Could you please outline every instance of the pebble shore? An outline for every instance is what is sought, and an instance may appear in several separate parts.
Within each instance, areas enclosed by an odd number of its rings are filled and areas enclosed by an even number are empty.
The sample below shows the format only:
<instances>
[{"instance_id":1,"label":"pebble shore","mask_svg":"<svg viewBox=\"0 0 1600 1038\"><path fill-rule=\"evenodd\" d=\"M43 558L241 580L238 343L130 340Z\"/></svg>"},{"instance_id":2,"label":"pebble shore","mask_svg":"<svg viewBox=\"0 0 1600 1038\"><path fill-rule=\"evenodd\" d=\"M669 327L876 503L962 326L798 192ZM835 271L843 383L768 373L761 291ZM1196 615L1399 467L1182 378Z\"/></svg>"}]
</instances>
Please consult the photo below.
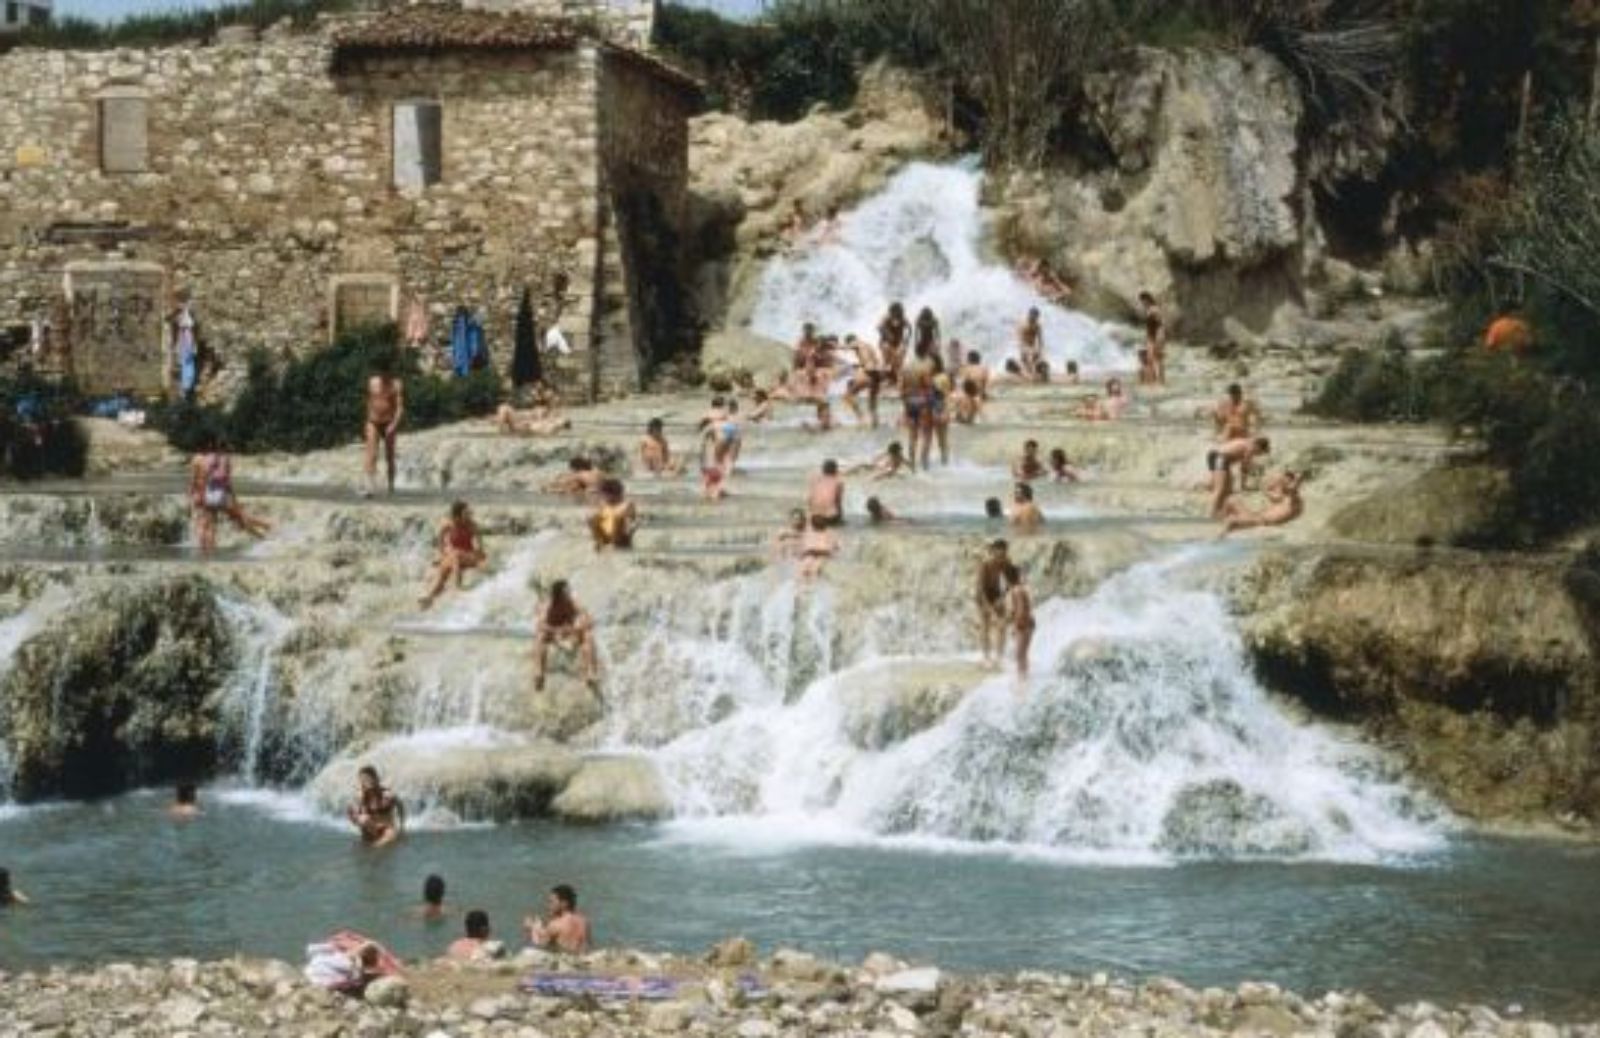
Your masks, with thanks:
<instances>
[{"instance_id":1,"label":"pebble shore","mask_svg":"<svg viewBox=\"0 0 1600 1038\"><path fill-rule=\"evenodd\" d=\"M283 1038L559 1038L683 1034L762 1038L793 1036L1005 1035L1026 1037L1140 1035L1152 1037L1199 1035L1325 1036L1343 1038L1600 1038L1600 1023L1549 1023L1483 1007L1444 1008L1421 1002L1388 1010L1361 994L1331 993L1312 1000L1264 983L1197 990L1167 978L1130 983L1100 974L1088 977L1031 972L1002 976L960 976L874 954L856 966L842 966L789 950L758 960L748 944L735 939L696 959L618 950L563 961L529 952L512 960L468 965L430 962L370 985L364 998L351 998L312 987L286 962L242 959L203 963L191 960L0 974L0 1038L279 1036ZM534 970L615 975L670 976L681 982L676 998L656 1002L539 998L517 992L517 977ZM741 986L740 978L759 983L753 995Z\"/></svg>"}]
</instances>

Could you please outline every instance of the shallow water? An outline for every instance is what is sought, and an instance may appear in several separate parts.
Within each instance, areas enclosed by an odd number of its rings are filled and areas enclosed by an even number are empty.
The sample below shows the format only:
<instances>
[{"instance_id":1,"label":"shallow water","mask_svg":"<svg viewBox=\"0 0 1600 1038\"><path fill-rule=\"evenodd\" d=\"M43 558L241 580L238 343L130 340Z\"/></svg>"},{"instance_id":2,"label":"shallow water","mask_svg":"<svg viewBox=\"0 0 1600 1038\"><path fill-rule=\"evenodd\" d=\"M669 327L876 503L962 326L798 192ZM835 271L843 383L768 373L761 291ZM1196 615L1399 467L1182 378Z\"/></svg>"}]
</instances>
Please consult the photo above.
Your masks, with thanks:
<instances>
[{"instance_id":1,"label":"shallow water","mask_svg":"<svg viewBox=\"0 0 1600 1038\"><path fill-rule=\"evenodd\" d=\"M1398 867L1316 864L1229 863L1150 867L1072 865L1010 856L874 846L782 845L697 824L593 829L537 824L418 833L388 852L368 851L326 821L292 819L297 802L250 793L234 804L208 793L208 814L185 825L164 818L161 799L148 793L99 804L36 808L0 815L0 858L37 904L0 914L0 969L60 961L95 962L149 956L267 954L298 960L303 945L337 926L362 928L409 957L437 953L454 935L454 925L427 926L405 915L427 873L442 873L458 908L483 907L504 936L555 882L574 881L602 942L695 952L728 934L744 933L767 950L787 944L849 960L875 948L964 970L1038 968L1175 976L1197 986L1266 978L1312 995L1332 987L1362 989L1383 1000L1478 1001L1570 1016L1600 1007L1600 847L1468 839Z\"/></svg>"}]
</instances>

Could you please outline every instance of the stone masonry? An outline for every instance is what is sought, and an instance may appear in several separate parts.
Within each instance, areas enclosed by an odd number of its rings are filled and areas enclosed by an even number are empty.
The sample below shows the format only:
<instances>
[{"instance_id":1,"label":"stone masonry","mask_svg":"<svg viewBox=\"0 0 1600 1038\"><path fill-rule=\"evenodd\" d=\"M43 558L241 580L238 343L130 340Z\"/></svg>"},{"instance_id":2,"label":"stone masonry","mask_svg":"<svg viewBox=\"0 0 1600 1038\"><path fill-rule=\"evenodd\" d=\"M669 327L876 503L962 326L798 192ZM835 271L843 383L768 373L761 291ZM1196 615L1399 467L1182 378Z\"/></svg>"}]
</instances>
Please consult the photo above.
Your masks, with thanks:
<instances>
[{"instance_id":1,"label":"stone masonry","mask_svg":"<svg viewBox=\"0 0 1600 1038\"><path fill-rule=\"evenodd\" d=\"M566 391L586 397L635 389L652 360L680 343L686 329L674 300L687 178L687 119L699 96L696 84L592 20L551 20L538 13L417 5L322 19L312 31L222 32L215 43L97 52L20 49L0 56L0 96L22 100L0 106L0 329L50 320L55 361L93 391L170 389L174 361L163 321L179 291L189 295L204 338L223 361L218 393L243 372L246 351L261 346L282 357L324 346L340 324L398 318L419 298L430 309L429 341L441 347L457 305L482 315L497 364L508 364L515 307L525 285L574 347L556 366ZM398 186L396 147L409 159L396 110L417 102L436 107L436 182ZM522 7L574 9L583 0L522 0Z\"/></svg>"}]
</instances>

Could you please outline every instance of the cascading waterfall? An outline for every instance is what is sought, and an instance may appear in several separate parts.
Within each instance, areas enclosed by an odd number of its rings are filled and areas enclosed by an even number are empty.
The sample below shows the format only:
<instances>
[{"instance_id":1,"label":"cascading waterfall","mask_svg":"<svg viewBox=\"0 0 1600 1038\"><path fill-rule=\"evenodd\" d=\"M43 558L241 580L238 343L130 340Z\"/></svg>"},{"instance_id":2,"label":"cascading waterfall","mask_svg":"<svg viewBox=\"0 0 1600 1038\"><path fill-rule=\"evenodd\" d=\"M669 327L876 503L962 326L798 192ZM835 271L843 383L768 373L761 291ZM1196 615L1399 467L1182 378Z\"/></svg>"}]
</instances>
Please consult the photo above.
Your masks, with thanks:
<instances>
[{"instance_id":1,"label":"cascading waterfall","mask_svg":"<svg viewBox=\"0 0 1600 1038\"><path fill-rule=\"evenodd\" d=\"M293 629L292 621L269 606L222 598L218 604L233 629L240 648L238 662L224 695L223 708L226 737L238 747L237 775L251 786L262 782L262 756L277 692L275 673L278 651Z\"/></svg>"},{"instance_id":2,"label":"cascading waterfall","mask_svg":"<svg viewBox=\"0 0 1600 1038\"><path fill-rule=\"evenodd\" d=\"M768 264L759 283L751 330L783 342L794 342L803 323L812 322L827 333L873 336L888 299L903 302L911 319L926 305L939 317L944 336L959 338L968 348L980 350L993 367L1016 352L1016 328L1031 307L1041 309L1047 357L1058 372L1072 359L1087 369L1105 370L1130 368L1131 352L1119 344L1110 327L1079 313L1049 303L1013 272L983 257L984 226L980 201L981 175L974 161L955 165L912 164L892 179L882 192L842 217L836 243L808 243Z\"/></svg>"},{"instance_id":3,"label":"cascading waterfall","mask_svg":"<svg viewBox=\"0 0 1600 1038\"><path fill-rule=\"evenodd\" d=\"M743 843L764 832L821 834L839 840L899 839L944 841L1098 860L1150 860L1177 857L1261 857L1365 860L1428 849L1437 844L1441 811L1391 774L1381 757L1323 728L1296 722L1270 701L1250 675L1242 648L1217 594L1179 586L1167 563L1147 563L1109 581L1087 600L1051 601L1040 608L1034 679L1023 688L1009 675L986 679L921 732L884 742L862 731L916 728L902 716L927 709L897 676L905 668L891 660L863 661L815 682L797 702L754 705L654 751L689 832L730 834ZM939 665L922 656L916 666Z\"/></svg>"}]
</instances>

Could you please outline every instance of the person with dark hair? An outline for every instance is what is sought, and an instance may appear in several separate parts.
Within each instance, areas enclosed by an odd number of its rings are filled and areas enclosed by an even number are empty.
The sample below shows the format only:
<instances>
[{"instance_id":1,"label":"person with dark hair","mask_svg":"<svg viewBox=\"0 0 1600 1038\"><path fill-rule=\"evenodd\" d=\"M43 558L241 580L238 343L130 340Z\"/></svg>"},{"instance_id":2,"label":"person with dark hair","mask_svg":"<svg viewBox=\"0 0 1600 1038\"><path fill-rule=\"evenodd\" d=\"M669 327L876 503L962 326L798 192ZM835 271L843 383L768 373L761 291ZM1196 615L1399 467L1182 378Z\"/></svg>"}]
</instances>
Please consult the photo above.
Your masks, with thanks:
<instances>
[{"instance_id":1,"label":"person with dark hair","mask_svg":"<svg viewBox=\"0 0 1600 1038\"><path fill-rule=\"evenodd\" d=\"M0 908L31 904L30 900L19 890L13 886L10 871L5 868L0 868Z\"/></svg>"},{"instance_id":2,"label":"person with dark hair","mask_svg":"<svg viewBox=\"0 0 1600 1038\"><path fill-rule=\"evenodd\" d=\"M1036 533L1044 522L1043 513L1035 501L1033 489L1029 483L1020 482L1014 487L1013 506L1008 523L1022 533Z\"/></svg>"},{"instance_id":3,"label":"person with dark hair","mask_svg":"<svg viewBox=\"0 0 1600 1038\"><path fill-rule=\"evenodd\" d=\"M840 547L839 541L832 529L833 525L819 516L811 516L810 527L801 538L798 574L802 580L809 582L820 576L827 561L838 554Z\"/></svg>"},{"instance_id":4,"label":"person with dark hair","mask_svg":"<svg viewBox=\"0 0 1600 1038\"><path fill-rule=\"evenodd\" d=\"M812 477L807 491L807 514L810 519L821 519L828 527L843 523L845 486L837 461L828 459L823 462L820 472Z\"/></svg>"},{"instance_id":5,"label":"person with dark hair","mask_svg":"<svg viewBox=\"0 0 1600 1038\"><path fill-rule=\"evenodd\" d=\"M1030 308L1026 318L1018 328L1019 366L1021 374L1030 380L1042 382L1048 380L1047 369L1042 369L1044 357L1044 342L1040 311L1036 308Z\"/></svg>"},{"instance_id":6,"label":"person with dark hair","mask_svg":"<svg viewBox=\"0 0 1600 1038\"><path fill-rule=\"evenodd\" d=\"M1020 483L1026 483L1043 478L1046 474L1046 468L1039 456L1040 445L1037 440L1029 439L1024 443L1022 455L1013 463L1012 470L1013 478Z\"/></svg>"},{"instance_id":7,"label":"person with dark hair","mask_svg":"<svg viewBox=\"0 0 1600 1038\"><path fill-rule=\"evenodd\" d=\"M985 500L985 518L991 522L1004 520L1004 510L1002 501L996 497L992 497Z\"/></svg>"},{"instance_id":8,"label":"person with dark hair","mask_svg":"<svg viewBox=\"0 0 1600 1038\"><path fill-rule=\"evenodd\" d=\"M611 548L621 550L631 549L633 545L632 539L638 525L638 515L634 503L627 500L623 481L615 478L607 478L601 482L599 490L600 502L596 511L590 516L589 527L596 552Z\"/></svg>"},{"instance_id":9,"label":"person with dark hair","mask_svg":"<svg viewBox=\"0 0 1600 1038\"><path fill-rule=\"evenodd\" d=\"M604 475L592 460L585 456L579 455L568 460L568 470L546 484L544 490L548 493L580 497L597 492Z\"/></svg>"},{"instance_id":10,"label":"person with dark hair","mask_svg":"<svg viewBox=\"0 0 1600 1038\"><path fill-rule=\"evenodd\" d=\"M544 690L549 650L552 645L578 651L582 678L591 691L599 692L598 665L592 618L577 603L566 580L557 580L552 584L549 599L537 616L535 640L535 692Z\"/></svg>"},{"instance_id":11,"label":"person with dark hair","mask_svg":"<svg viewBox=\"0 0 1600 1038\"><path fill-rule=\"evenodd\" d=\"M1012 565L1007 541L995 540L990 544L985 557L978 568L976 587L976 602L978 609L981 653L984 666L999 666L1005 651L1007 575Z\"/></svg>"},{"instance_id":12,"label":"person with dark hair","mask_svg":"<svg viewBox=\"0 0 1600 1038\"><path fill-rule=\"evenodd\" d=\"M546 906L547 918L529 916L524 919L524 927L529 943L536 947L569 954L584 954L588 949L590 941L590 925L587 919L577 911L577 892L569 885L561 884L552 888L547 898Z\"/></svg>"},{"instance_id":13,"label":"person with dark hair","mask_svg":"<svg viewBox=\"0 0 1600 1038\"><path fill-rule=\"evenodd\" d=\"M937 372L934 356L929 348L919 345L912 362L903 368L900 383L901 399L910 446L909 460L911 471L928 470L935 432L936 418L935 396L936 392L935 379Z\"/></svg>"},{"instance_id":14,"label":"person with dark hair","mask_svg":"<svg viewBox=\"0 0 1600 1038\"><path fill-rule=\"evenodd\" d=\"M1079 385L1081 380L1079 365L1076 360L1070 360L1066 362L1065 373L1065 381L1067 385L1072 386Z\"/></svg>"},{"instance_id":15,"label":"person with dark hair","mask_svg":"<svg viewBox=\"0 0 1600 1038\"><path fill-rule=\"evenodd\" d=\"M972 383L976 388L976 394L980 400L985 402L989 399L991 375L988 367L983 363L981 354L975 350L967 351L965 362L956 373L961 384Z\"/></svg>"},{"instance_id":16,"label":"person with dark hair","mask_svg":"<svg viewBox=\"0 0 1600 1038\"><path fill-rule=\"evenodd\" d=\"M869 522L873 526L908 524L911 520L901 517L889 509L877 496L867 498L866 506Z\"/></svg>"},{"instance_id":17,"label":"person with dark hair","mask_svg":"<svg viewBox=\"0 0 1600 1038\"><path fill-rule=\"evenodd\" d=\"M1233 439L1209 451L1206 456L1212 499L1210 514L1213 519L1222 519L1226 513L1228 500L1236 488L1233 473L1235 466L1243 474L1257 458L1270 453L1270 441L1264 437Z\"/></svg>"},{"instance_id":18,"label":"person with dark hair","mask_svg":"<svg viewBox=\"0 0 1600 1038\"><path fill-rule=\"evenodd\" d=\"M665 476L672 477L681 475L683 471L683 463L674 457L669 443L664 432L664 421L657 416L648 421L645 433L638 446L641 469L645 472L657 477Z\"/></svg>"},{"instance_id":19,"label":"person with dark hair","mask_svg":"<svg viewBox=\"0 0 1600 1038\"><path fill-rule=\"evenodd\" d=\"M213 431L208 431L203 438L204 450L194 455L190 463L189 497L194 518L198 547L203 555L215 551L217 518L226 515L232 523L252 537L259 539L272 529L270 522L248 515L239 503L232 480L232 458L224 448L221 437Z\"/></svg>"},{"instance_id":20,"label":"person with dark hair","mask_svg":"<svg viewBox=\"0 0 1600 1038\"><path fill-rule=\"evenodd\" d=\"M1071 465L1065 450L1061 448L1055 448L1050 451L1049 459L1051 475L1055 482L1068 482L1075 483L1081 481L1082 473Z\"/></svg>"},{"instance_id":21,"label":"person with dark hair","mask_svg":"<svg viewBox=\"0 0 1600 1038\"><path fill-rule=\"evenodd\" d=\"M383 847L393 843L403 835L404 819L404 806L394 793L382 785L378 771L371 764L359 768L357 796L347 810L347 817L358 830L363 841L372 847Z\"/></svg>"},{"instance_id":22,"label":"person with dark hair","mask_svg":"<svg viewBox=\"0 0 1600 1038\"><path fill-rule=\"evenodd\" d=\"M1301 472L1288 471L1267 480L1263 490L1268 502L1264 509L1252 510L1230 500L1224 508L1224 528L1219 537L1224 537L1242 530L1286 525L1302 516L1304 505L1300 490L1305 476Z\"/></svg>"},{"instance_id":23,"label":"person with dark hair","mask_svg":"<svg viewBox=\"0 0 1600 1038\"><path fill-rule=\"evenodd\" d=\"M188 782L183 782L176 785L173 802L167 808L168 816L176 820L188 820L199 816L202 812L198 804L196 783Z\"/></svg>"},{"instance_id":24,"label":"person with dark hair","mask_svg":"<svg viewBox=\"0 0 1600 1038\"><path fill-rule=\"evenodd\" d=\"M437 921L443 919L447 913L445 903L447 886L444 878L436 874L429 874L424 880L422 892L422 903L416 910L416 914L426 921Z\"/></svg>"},{"instance_id":25,"label":"person with dark hair","mask_svg":"<svg viewBox=\"0 0 1600 1038\"><path fill-rule=\"evenodd\" d=\"M868 393L868 415L872 428L877 428L879 423L878 403L886 372L882 355L879 349L871 343L854 335L848 335L845 342L846 348L854 354L855 366L844 391L843 400L859 424L863 417L857 398L864 389Z\"/></svg>"},{"instance_id":26,"label":"person with dark hair","mask_svg":"<svg viewBox=\"0 0 1600 1038\"><path fill-rule=\"evenodd\" d=\"M887 380L898 380L906 357L906 349L912 328L906 317L902 303L897 301L891 303L885 316L878 325L879 346L883 359Z\"/></svg>"},{"instance_id":27,"label":"person with dark hair","mask_svg":"<svg viewBox=\"0 0 1600 1038\"><path fill-rule=\"evenodd\" d=\"M968 378L962 380L952 397L951 410L953 419L957 424L970 425L975 424L981 415L984 402L984 396L977 382Z\"/></svg>"},{"instance_id":28,"label":"person with dark hair","mask_svg":"<svg viewBox=\"0 0 1600 1038\"><path fill-rule=\"evenodd\" d=\"M848 471L855 473L869 473L872 481L880 481L901 475L906 466L906 460L903 448L899 440L890 443L884 453L870 461L853 465Z\"/></svg>"},{"instance_id":29,"label":"person with dark hair","mask_svg":"<svg viewBox=\"0 0 1600 1038\"><path fill-rule=\"evenodd\" d=\"M491 929L488 914L480 909L474 909L467 912L464 918L464 936L452 942L447 951L447 958L460 961L475 961L489 957L487 946L491 940Z\"/></svg>"},{"instance_id":30,"label":"person with dark hair","mask_svg":"<svg viewBox=\"0 0 1600 1038\"><path fill-rule=\"evenodd\" d=\"M1166 384L1165 360L1166 344L1166 330L1164 318L1153 294L1148 291L1141 291L1138 297L1143 313L1146 343L1147 357L1151 379L1156 384Z\"/></svg>"},{"instance_id":31,"label":"person with dark hair","mask_svg":"<svg viewBox=\"0 0 1600 1038\"><path fill-rule=\"evenodd\" d=\"M940 323L931 308L925 306L920 310L916 319L914 331L914 353L925 353L931 358L937 358L942 339Z\"/></svg>"},{"instance_id":32,"label":"person with dark hair","mask_svg":"<svg viewBox=\"0 0 1600 1038\"><path fill-rule=\"evenodd\" d=\"M1216 406L1212 415L1218 439L1223 442L1247 438L1259 430L1261 415L1255 403L1246 399L1243 388L1238 382L1228 386L1222 400Z\"/></svg>"},{"instance_id":33,"label":"person with dark hair","mask_svg":"<svg viewBox=\"0 0 1600 1038\"><path fill-rule=\"evenodd\" d=\"M429 609L453 578L457 590L461 589L465 573L469 570L482 567L487 559L479 529L466 502L458 500L452 504L449 518L442 523L437 534L437 553L430 587L419 600L419 605L423 610Z\"/></svg>"},{"instance_id":34,"label":"person with dark hair","mask_svg":"<svg viewBox=\"0 0 1600 1038\"><path fill-rule=\"evenodd\" d=\"M388 491L392 494L395 488L397 439L399 425L404 415L404 385L401 379L394 377L392 361L386 356L381 356L375 364L373 374L368 380L365 404L366 408L364 469L366 481L362 491L363 496L370 496L374 490L379 445L381 441L385 457Z\"/></svg>"}]
</instances>

